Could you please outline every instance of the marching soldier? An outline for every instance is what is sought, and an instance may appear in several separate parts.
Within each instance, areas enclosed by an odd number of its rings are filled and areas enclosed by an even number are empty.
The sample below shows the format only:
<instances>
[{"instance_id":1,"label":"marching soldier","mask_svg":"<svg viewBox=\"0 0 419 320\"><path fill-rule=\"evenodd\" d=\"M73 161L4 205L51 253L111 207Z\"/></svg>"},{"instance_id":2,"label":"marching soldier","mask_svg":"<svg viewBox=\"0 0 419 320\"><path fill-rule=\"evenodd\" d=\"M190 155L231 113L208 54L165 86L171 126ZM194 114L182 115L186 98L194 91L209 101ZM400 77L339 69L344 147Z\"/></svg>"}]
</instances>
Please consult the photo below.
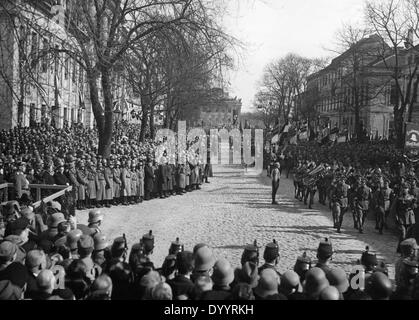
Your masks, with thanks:
<instances>
[{"instance_id":1,"label":"marching soldier","mask_svg":"<svg viewBox=\"0 0 419 320\"><path fill-rule=\"evenodd\" d=\"M394 194L393 190L389 186L388 180L385 180L383 185L376 193L376 228L380 234L383 234L383 228L387 228L387 219L389 215L392 202L393 202Z\"/></svg>"},{"instance_id":2,"label":"marching soldier","mask_svg":"<svg viewBox=\"0 0 419 320\"><path fill-rule=\"evenodd\" d=\"M411 226L415 224L415 218L413 210L416 205L416 200L413 196L409 194L409 186L406 182L402 186L402 194L398 197L393 206L391 210L395 210L396 221L400 232L399 244L396 252L400 252L400 243L406 239L407 230Z\"/></svg>"},{"instance_id":3,"label":"marching soldier","mask_svg":"<svg viewBox=\"0 0 419 320\"><path fill-rule=\"evenodd\" d=\"M271 172L272 182L272 204L277 205L278 205L278 203L275 198L276 198L276 194L279 187L280 181L280 166L279 162L274 163L274 167Z\"/></svg>"},{"instance_id":4,"label":"marching soldier","mask_svg":"<svg viewBox=\"0 0 419 320\"><path fill-rule=\"evenodd\" d=\"M342 179L340 180L339 180L332 194L331 200L334 205L334 210L339 210L333 213L336 217L339 213L339 219L337 222L337 232L340 234L344 216L348 209L348 191L350 190L350 186Z\"/></svg>"},{"instance_id":5,"label":"marching soldier","mask_svg":"<svg viewBox=\"0 0 419 320\"><path fill-rule=\"evenodd\" d=\"M356 222L357 228L359 231L359 233L363 233L363 227L368 213L369 207L370 202L372 197L372 190L366 184L366 183L365 179L361 179L361 186L356 190L355 201L355 206Z\"/></svg>"}]
</instances>

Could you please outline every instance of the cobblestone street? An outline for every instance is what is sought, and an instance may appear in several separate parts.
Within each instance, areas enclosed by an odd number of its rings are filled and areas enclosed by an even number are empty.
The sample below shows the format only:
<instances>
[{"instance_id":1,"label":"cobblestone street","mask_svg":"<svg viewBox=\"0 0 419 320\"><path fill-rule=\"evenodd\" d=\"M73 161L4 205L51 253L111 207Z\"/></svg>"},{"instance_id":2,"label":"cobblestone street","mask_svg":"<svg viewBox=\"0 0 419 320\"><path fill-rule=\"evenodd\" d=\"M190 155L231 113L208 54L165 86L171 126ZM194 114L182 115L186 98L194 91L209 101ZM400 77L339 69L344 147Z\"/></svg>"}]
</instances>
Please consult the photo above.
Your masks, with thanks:
<instances>
[{"instance_id":1,"label":"cobblestone street","mask_svg":"<svg viewBox=\"0 0 419 320\"><path fill-rule=\"evenodd\" d=\"M389 265L390 278L394 279L394 263L398 257L396 253L397 235L389 231L381 237L374 228L374 221L367 220L365 234L359 234L353 227L353 221L350 213L346 214L341 235L332 228L331 215L327 207L318 204L316 196L314 208L310 210L302 203L294 199L292 180L283 176L278 193L278 205L271 205L270 182L265 173L262 177L243 173L245 170L231 167L214 168L214 177L210 179L210 184L205 184L201 190L165 199L158 199L127 207L120 206L102 210L105 215L102 230L111 240L125 232L130 246L145 233L152 229L156 238L153 262L159 267L167 254L170 244L178 236L187 250L191 250L196 243L203 242L213 247L216 257L226 257L235 267L239 265L244 245L253 242L256 238L261 250L261 257L264 245L274 239L279 243L281 258L279 268L281 272L292 268L298 255L305 251L314 260L319 241L325 237L330 237L335 252L332 263L342 267L349 273L350 268L360 257L366 245ZM78 213L79 222L87 222L87 211Z\"/></svg>"}]
</instances>

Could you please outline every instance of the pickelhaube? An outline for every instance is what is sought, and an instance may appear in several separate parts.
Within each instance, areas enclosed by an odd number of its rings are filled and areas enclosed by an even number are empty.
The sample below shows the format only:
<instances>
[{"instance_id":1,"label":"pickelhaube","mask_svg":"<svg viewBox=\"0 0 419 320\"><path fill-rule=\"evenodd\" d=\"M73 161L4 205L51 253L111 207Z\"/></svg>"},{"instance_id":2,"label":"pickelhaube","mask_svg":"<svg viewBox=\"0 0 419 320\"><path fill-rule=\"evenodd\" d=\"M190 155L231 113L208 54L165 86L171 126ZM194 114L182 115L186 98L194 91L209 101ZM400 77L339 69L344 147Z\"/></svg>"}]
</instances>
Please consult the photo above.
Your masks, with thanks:
<instances>
[{"instance_id":1,"label":"pickelhaube","mask_svg":"<svg viewBox=\"0 0 419 320\"><path fill-rule=\"evenodd\" d=\"M294 266L294 271L302 277L311 267L312 263L312 261L310 257L308 257L306 252L305 252L300 256L298 257Z\"/></svg>"},{"instance_id":2,"label":"pickelhaube","mask_svg":"<svg viewBox=\"0 0 419 320\"><path fill-rule=\"evenodd\" d=\"M182 244L179 240L179 238L176 238L176 241L172 242L170 247L169 250L169 255L175 255L179 252L185 251L184 250L184 244Z\"/></svg>"},{"instance_id":3,"label":"pickelhaube","mask_svg":"<svg viewBox=\"0 0 419 320\"><path fill-rule=\"evenodd\" d=\"M255 239L253 244L246 245L243 253L241 259L241 264L244 265L247 261L254 262L257 266L259 262L259 249L257 245L257 241Z\"/></svg>"},{"instance_id":4,"label":"pickelhaube","mask_svg":"<svg viewBox=\"0 0 419 320\"><path fill-rule=\"evenodd\" d=\"M144 252L146 254L151 254L154 248L154 235L152 234L152 230L150 230L149 233L143 235L141 242L143 246Z\"/></svg>"},{"instance_id":5,"label":"pickelhaube","mask_svg":"<svg viewBox=\"0 0 419 320\"><path fill-rule=\"evenodd\" d=\"M370 269L372 269L378 265L378 261L376 255L369 252L369 246L366 246L366 251L364 251L361 257L361 261L360 259L361 264L365 266L367 270Z\"/></svg>"},{"instance_id":6,"label":"pickelhaube","mask_svg":"<svg viewBox=\"0 0 419 320\"><path fill-rule=\"evenodd\" d=\"M263 257L265 261L272 261L279 257L279 247L275 239L272 242L267 244L265 248Z\"/></svg>"},{"instance_id":7,"label":"pickelhaube","mask_svg":"<svg viewBox=\"0 0 419 320\"><path fill-rule=\"evenodd\" d=\"M320 255L325 258L331 257L333 255L333 251L332 244L327 237L323 241L321 241L318 247L317 251L318 255Z\"/></svg>"}]
</instances>

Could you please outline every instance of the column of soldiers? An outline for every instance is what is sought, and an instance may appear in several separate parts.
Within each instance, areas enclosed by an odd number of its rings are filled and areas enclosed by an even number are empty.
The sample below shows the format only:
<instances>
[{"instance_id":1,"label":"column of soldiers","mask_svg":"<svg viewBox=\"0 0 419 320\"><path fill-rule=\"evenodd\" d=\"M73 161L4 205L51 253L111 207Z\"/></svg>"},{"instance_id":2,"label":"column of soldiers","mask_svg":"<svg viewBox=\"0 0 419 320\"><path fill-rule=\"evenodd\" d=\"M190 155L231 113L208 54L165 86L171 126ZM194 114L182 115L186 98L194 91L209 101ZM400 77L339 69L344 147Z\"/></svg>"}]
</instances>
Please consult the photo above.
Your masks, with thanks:
<instances>
[{"instance_id":1,"label":"column of soldiers","mask_svg":"<svg viewBox=\"0 0 419 320\"><path fill-rule=\"evenodd\" d=\"M394 217L400 233L400 243L405 240L409 230L414 226L419 212L419 189L417 185L417 177L413 167L408 170L403 170L401 175L399 170L391 170L388 162L382 169L378 166L365 168L340 164L335 160L332 164L324 162L306 161L299 160L294 169L294 182L295 198L312 208L314 196L318 190L318 203L329 206L333 219L333 226L340 234L345 213L351 212L353 221L353 227L360 233L364 233L364 228L368 215L375 215L375 228L381 235L388 227L389 216Z\"/></svg>"}]
</instances>

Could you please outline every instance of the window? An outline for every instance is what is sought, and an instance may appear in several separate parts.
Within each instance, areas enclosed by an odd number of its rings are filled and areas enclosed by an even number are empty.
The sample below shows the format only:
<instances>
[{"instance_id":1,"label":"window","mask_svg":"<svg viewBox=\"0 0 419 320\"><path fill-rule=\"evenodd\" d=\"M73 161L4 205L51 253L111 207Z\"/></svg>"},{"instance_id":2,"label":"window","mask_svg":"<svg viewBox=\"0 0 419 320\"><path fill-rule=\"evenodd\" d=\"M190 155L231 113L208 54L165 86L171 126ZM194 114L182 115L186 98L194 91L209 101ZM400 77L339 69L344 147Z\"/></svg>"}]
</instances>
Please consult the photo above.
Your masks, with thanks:
<instances>
[{"instance_id":1,"label":"window","mask_svg":"<svg viewBox=\"0 0 419 320\"><path fill-rule=\"evenodd\" d=\"M46 74L48 65L47 66L48 58L48 51L47 53L48 47L48 40L45 38L43 38L43 42L42 51L43 49L42 55L42 57L41 72Z\"/></svg>"}]
</instances>

